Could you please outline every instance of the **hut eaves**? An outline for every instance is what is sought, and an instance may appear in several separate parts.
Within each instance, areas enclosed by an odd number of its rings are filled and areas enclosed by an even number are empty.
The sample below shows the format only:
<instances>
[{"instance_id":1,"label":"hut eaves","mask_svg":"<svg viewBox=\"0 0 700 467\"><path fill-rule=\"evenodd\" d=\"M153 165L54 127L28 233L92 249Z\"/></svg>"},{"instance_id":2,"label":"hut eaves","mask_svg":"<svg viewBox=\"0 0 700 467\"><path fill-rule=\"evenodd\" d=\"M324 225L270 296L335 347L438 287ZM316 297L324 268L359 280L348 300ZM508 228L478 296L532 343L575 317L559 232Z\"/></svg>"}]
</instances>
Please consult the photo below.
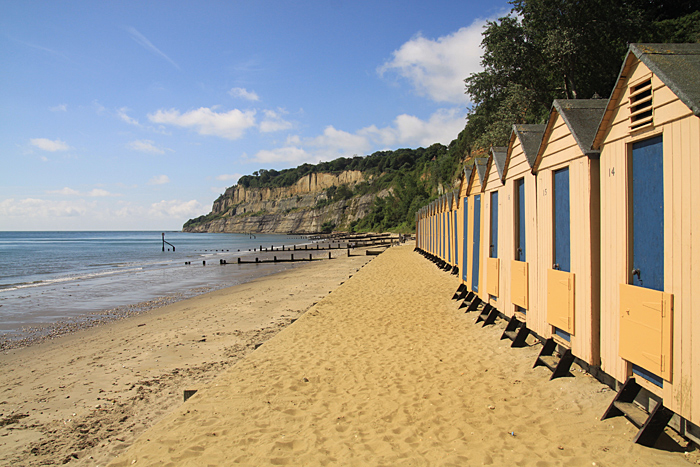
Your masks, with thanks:
<instances>
[{"instance_id":1,"label":"hut eaves","mask_svg":"<svg viewBox=\"0 0 700 467\"><path fill-rule=\"evenodd\" d=\"M700 117L700 53L700 43L693 44L630 44L629 49L604 113L599 124L593 143L593 148L599 148L609 127L609 122L612 117L616 104L624 91L627 76L634 61L635 57L647 66L684 104L688 106L695 115Z\"/></svg>"},{"instance_id":2,"label":"hut eaves","mask_svg":"<svg viewBox=\"0 0 700 467\"><path fill-rule=\"evenodd\" d=\"M600 120L607 106L607 101L600 99L556 99L553 103L550 113L550 117L543 135L543 142L551 134L555 120L554 116L555 112L559 114L565 122L576 142L583 154L589 157L599 157L600 151L592 149L593 141L595 137ZM536 170L541 160L545 146L541 145L538 151L537 157L533 168Z\"/></svg>"},{"instance_id":3,"label":"hut eaves","mask_svg":"<svg viewBox=\"0 0 700 467\"><path fill-rule=\"evenodd\" d=\"M515 137L519 140L528 163L531 169L533 168L546 126L541 124L514 124L507 149L507 156L504 165L504 169L503 178L505 179L510 161L512 149L515 142Z\"/></svg>"}]
</instances>

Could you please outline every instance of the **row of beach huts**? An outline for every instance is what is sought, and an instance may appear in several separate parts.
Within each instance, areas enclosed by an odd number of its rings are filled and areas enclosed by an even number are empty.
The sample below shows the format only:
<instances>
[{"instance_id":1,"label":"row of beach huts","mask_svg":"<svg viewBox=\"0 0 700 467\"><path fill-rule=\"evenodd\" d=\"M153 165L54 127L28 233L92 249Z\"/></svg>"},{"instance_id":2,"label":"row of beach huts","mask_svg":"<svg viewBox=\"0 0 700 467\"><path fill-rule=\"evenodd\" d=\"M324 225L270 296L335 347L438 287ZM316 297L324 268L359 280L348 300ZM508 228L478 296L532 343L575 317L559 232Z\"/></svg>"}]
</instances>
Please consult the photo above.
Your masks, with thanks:
<instances>
[{"instance_id":1,"label":"row of beach huts","mask_svg":"<svg viewBox=\"0 0 700 467\"><path fill-rule=\"evenodd\" d=\"M551 367L554 376L567 373L573 359L619 391L605 416L625 415L641 429L635 441L651 447L670 419L678 431L697 441L700 437L700 197L700 44L631 44L610 99L554 100L546 125L514 125L507 148L491 148L488 158L478 158L464 168L458 188L419 210L416 216L416 249L459 276L461 285L456 296L468 311L476 310L485 321L498 315L509 320L509 337L522 343L526 333L544 342L539 362Z\"/></svg>"}]
</instances>

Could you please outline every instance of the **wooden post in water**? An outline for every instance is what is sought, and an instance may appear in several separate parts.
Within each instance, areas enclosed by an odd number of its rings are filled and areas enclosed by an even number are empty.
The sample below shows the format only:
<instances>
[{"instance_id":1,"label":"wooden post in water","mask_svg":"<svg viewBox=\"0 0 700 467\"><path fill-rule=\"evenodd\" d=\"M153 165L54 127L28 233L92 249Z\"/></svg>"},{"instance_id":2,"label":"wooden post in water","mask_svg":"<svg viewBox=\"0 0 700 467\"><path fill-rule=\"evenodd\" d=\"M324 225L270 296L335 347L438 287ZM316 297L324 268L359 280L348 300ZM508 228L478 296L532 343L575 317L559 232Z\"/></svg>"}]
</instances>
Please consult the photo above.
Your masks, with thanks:
<instances>
[{"instance_id":1,"label":"wooden post in water","mask_svg":"<svg viewBox=\"0 0 700 467\"><path fill-rule=\"evenodd\" d=\"M175 250L175 246L171 244L168 242L166 242L164 238L165 234L166 233L162 233L162 249L163 253L165 250L165 244L167 244L173 248L173 253Z\"/></svg>"}]
</instances>

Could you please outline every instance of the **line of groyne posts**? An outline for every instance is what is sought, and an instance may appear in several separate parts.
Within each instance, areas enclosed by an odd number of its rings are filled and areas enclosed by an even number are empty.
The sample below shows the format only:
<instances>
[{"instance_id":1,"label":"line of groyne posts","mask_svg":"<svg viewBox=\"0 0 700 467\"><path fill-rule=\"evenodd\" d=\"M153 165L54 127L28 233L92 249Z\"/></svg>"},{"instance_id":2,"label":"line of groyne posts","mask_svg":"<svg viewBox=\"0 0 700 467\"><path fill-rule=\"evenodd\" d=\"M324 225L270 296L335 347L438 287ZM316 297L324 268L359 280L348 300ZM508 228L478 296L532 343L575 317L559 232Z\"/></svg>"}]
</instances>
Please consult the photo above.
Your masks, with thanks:
<instances>
[{"instance_id":1,"label":"line of groyne posts","mask_svg":"<svg viewBox=\"0 0 700 467\"><path fill-rule=\"evenodd\" d=\"M279 258L275 255L272 259L261 259L257 257L253 260L248 260L238 257L237 262L232 264L252 264L309 261L328 259L333 259L331 250L336 250L347 249L347 256L352 256L351 250L357 248L375 246L385 247L404 242L406 238L402 235L396 236L391 236L391 234L378 234L376 235L360 235L354 236L340 235L316 236L308 238L319 241L334 239L338 240L337 244L332 242L322 246L320 244L312 245L294 245L290 246L282 245L278 247L272 245L268 248L264 247L260 245L259 249L252 250L262 252L260 253L286 251L290 252L290 258ZM305 255L298 255L295 259L294 252L298 251L313 252L323 251L328 249L328 257L320 257L314 258L311 252L306 259ZM226 259L219 259L219 264L224 265L229 264ZM377 254L377 252L366 251L366 254ZM202 260L202 264L206 267L206 260ZM190 260L184 263L190 265ZM341 240L345 239L344 245Z\"/></svg>"}]
</instances>

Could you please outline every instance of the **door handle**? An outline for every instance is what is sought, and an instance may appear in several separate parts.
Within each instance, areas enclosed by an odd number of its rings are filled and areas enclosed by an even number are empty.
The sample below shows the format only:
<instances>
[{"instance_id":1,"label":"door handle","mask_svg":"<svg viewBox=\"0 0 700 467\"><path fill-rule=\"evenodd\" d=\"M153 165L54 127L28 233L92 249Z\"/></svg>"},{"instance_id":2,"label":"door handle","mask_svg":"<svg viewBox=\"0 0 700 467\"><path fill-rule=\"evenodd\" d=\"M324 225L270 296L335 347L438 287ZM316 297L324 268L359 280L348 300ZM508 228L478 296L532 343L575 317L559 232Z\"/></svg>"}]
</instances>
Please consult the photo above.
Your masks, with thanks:
<instances>
[{"instance_id":1,"label":"door handle","mask_svg":"<svg viewBox=\"0 0 700 467\"><path fill-rule=\"evenodd\" d=\"M553 266L553 269L558 270L560 270L560 265L557 263L556 262Z\"/></svg>"},{"instance_id":2,"label":"door handle","mask_svg":"<svg viewBox=\"0 0 700 467\"><path fill-rule=\"evenodd\" d=\"M641 272L639 268L634 268L632 271L632 277L637 276L639 281L639 284L642 285L643 283L642 279L641 278Z\"/></svg>"}]
</instances>

